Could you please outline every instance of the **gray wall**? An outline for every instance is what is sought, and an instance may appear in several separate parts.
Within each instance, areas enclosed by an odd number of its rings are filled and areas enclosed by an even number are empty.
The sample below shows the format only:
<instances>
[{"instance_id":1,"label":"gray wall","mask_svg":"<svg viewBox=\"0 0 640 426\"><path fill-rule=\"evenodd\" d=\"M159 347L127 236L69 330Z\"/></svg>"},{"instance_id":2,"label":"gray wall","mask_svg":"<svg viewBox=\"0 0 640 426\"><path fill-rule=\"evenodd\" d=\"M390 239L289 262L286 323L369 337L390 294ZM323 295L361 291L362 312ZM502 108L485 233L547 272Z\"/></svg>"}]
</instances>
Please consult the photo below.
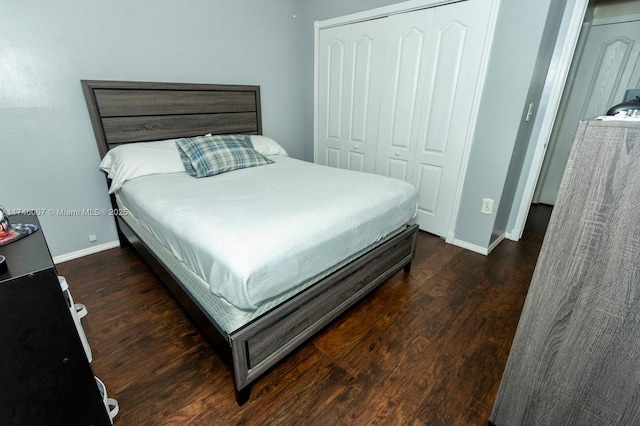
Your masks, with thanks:
<instances>
[{"instance_id":1,"label":"gray wall","mask_svg":"<svg viewBox=\"0 0 640 426\"><path fill-rule=\"evenodd\" d=\"M521 231L521 226L525 225L518 222L521 204L530 200L523 200L528 182L532 167L539 168L540 164L533 164L534 157L542 130L542 126L545 115L541 112L534 117L534 125L527 145L518 141L516 145L520 147L520 155L524 156L520 169L520 175L507 180L507 184L515 185L514 180L519 179L517 185L514 189L513 198L511 204L505 203L504 208L511 208L505 229L507 233L513 233L517 236ZM550 42L550 35L545 34L541 48L541 55L536 66L536 74L539 78L534 77L532 84L532 90L536 86L543 85L539 105L545 108L550 108L551 96L555 82L551 80L545 82L540 74L551 75L558 72L562 57L563 45L555 47L554 51L550 52L553 47ZM571 15L579 0L565 0L556 4L552 4L547 23L548 30L554 20L561 20L560 16L562 7L565 6L565 15ZM590 26L590 22L593 18L593 0L589 0L591 5L587 8L576 48L575 62L579 56L579 51ZM558 22L559 25L556 36L565 41L569 31L570 20L565 18L564 22ZM539 67L541 58L545 51L551 54L549 68L545 70ZM514 168L514 160L510 168ZM552 34L557 32L552 30Z\"/></svg>"},{"instance_id":2,"label":"gray wall","mask_svg":"<svg viewBox=\"0 0 640 426\"><path fill-rule=\"evenodd\" d=\"M525 106L534 101L528 98L551 0L531 2L512 0L502 0L499 12L484 91L482 96L474 140L471 149L455 231L455 238L478 247L487 248L492 240L504 225L509 209L502 202L503 195L509 197L509 191L505 192L505 186L520 127L524 117ZM494 199L498 210L493 216L480 213L483 197ZM519 175L520 170L511 170L511 175ZM496 217L501 219L496 228Z\"/></svg>"},{"instance_id":3,"label":"gray wall","mask_svg":"<svg viewBox=\"0 0 640 426\"><path fill-rule=\"evenodd\" d=\"M522 195L531 165L532 157L536 147L539 134L539 127L544 117L537 115L541 102L548 103L548 99L543 97L543 92L547 89L545 85L553 57L559 55L555 43L561 30L565 9L568 3L572 8L575 2L571 0L556 0L551 3L529 91L522 115L526 115L530 101L535 104L534 114L529 122L522 121L517 136L508 173L505 181L503 193L492 236L492 241L500 235L512 231L518 212L518 208L522 200ZM563 27L562 30L565 34L568 29Z\"/></svg>"},{"instance_id":4,"label":"gray wall","mask_svg":"<svg viewBox=\"0 0 640 426\"><path fill-rule=\"evenodd\" d=\"M293 4L290 0L255 1L245 0L193 0L187 4L178 0L153 1L101 0L28 1L0 0L0 143L8 160L0 169L0 178L9 184L0 199L7 208L76 209L109 207L103 175L97 169L99 158L79 83L79 79L99 79L247 84L259 84L262 88L264 133L280 141L294 158L313 160L313 22L396 3L392 0L297 0L297 18L292 20ZM509 171L524 106L527 101L550 0L534 2L502 0L491 58L456 229L456 239L487 248L498 217L480 214L481 198L494 198L499 212L506 208L501 202L508 174L517 174L518 170ZM112 217L68 217L46 213L39 216L53 256L90 248L88 233L98 234L98 244L116 240Z\"/></svg>"},{"instance_id":5,"label":"gray wall","mask_svg":"<svg viewBox=\"0 0 640 426\"><path fill-rule=\"evenodd\" d=\"M293 157L303 158L308 150L303 141L300 53L300 20L292 19L292 2L287 0L269 1L192 0L188 3L178 0L153 1L105 0L38 0L24 1L0 0L0 142L4 158L0 171L3 186L0 203L9 209L76 209L109 207L104 178L98 168L99 158L80 85L80 79L100 79L213 83L258 84L262 87L264 133L280 141ZM46 213L39 218L53 256L60 255L91 247L87 234L96 232L99 244L117 240L113 217L69 217Z\"/></svg>"}]
</instances>

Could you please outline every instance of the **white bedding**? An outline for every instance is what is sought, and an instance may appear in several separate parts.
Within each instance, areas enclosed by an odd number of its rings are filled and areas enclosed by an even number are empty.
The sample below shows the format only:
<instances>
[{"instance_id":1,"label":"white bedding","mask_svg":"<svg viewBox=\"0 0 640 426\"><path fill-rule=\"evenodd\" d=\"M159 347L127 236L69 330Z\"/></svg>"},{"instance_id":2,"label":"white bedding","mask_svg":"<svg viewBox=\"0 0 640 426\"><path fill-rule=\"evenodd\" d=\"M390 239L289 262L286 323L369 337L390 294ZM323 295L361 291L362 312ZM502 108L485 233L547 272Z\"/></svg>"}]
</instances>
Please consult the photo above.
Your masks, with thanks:
<instances>
[{"instance_id":1,"label":"white bedding","mask_svg":"<svg viewBox=\"0 0 640 426\"><path fill-rule=\"evenodd\" d=\"M146 229L196 274L209 284L210 291L241 309L255 309L264 302L283 293L295 285L320 273L396 230L415 216L417 205L417 193L413 186L405 182L375 175L331 168L280 156L271 156L274 164L239 170L203 179L196 179L184 173L169 173L139 177L126 182L117 194L120 201L127 206Z\"/></svg>"}]
</instances>

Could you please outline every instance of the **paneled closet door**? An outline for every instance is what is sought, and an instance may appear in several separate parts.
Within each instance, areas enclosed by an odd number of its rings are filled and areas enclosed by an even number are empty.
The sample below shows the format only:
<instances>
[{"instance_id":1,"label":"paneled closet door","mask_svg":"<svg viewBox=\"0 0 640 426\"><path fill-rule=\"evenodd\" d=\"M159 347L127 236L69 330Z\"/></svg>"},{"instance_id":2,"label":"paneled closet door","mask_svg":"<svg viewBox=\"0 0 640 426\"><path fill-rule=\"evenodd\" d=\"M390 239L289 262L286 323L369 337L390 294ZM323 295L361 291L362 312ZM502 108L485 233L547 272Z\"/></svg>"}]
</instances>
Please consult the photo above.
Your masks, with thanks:
<instances>
[{"instance_id":1,"label":"paneled closet door","mask_svg":"<svg viewBox=\"0 0 640 426\"><path fill-rule=\"evenodd\" d=\"M432 9L434 14L428 48L422 65L430 68L424 75L424 86L420 87L420 108L411 182L415 185L419 193L417 221L422 229L441 236L446 236L452 216L456 191L466 144L472 122L473 101L482 94L476 92L491 9L491 0L469 0Z\"/></svg>"},{"instance_id":2,"label":"paneled closet door","mask_svg":"<svg viewBox=\"0 0 640 426\"><path fill-rule=\"evenodd\" d=\"M319 86L319 126L317 162L326 165L360 171L373 172L375 165L377 134L384 53L385 27L386 19L382 19L320 30L319 44L319 63L324 65L318 70Z\"/></svg>"},{"instance_id":3,"label":"paneled closet door","mask_svg":"<svg viewBox=\"0 0 640 426\"><path fill-rule=\"evenodd\" d=\"M388 17L386 51L378 133L378 149L375 168L375 173L404 180L410 182L414 159L414 154L419 127L417 110L425 82L430 79L430 69L427 49L433 25L434 8L417 11Z\"/></svg>"},{"instance_id":4,"label":"paneled closet door","mask_svg":"<svg viewBox=\"0 0 640 426\"><path fill-rule=\"evenodd\" d=\"M343 162L342 147L346 139L343 128L344 87L345 83L344 79L346 64L346 51L349 44L349 26L344 26L322 29L319 33L318 56L318 108L317 163L334 167L341 167Z\"/></svg>"},{"instance_id":5,"label":"paneled closet door","mask_svg":"<svg viewBox=\"0 0 640 426\"><path fill-rule=\"evenodd\" d=\"M318 128L316 162L331 166L371 172L408 181L415 185L419 193L417 222L422 230L448 237L458 189L462 163L473 131L481 70L487 37L491 32L488 26L493 7L493 0L466 0L425 9L395 14L383 18L319 30L318 38Z\"/></svg>"}]
</instances>

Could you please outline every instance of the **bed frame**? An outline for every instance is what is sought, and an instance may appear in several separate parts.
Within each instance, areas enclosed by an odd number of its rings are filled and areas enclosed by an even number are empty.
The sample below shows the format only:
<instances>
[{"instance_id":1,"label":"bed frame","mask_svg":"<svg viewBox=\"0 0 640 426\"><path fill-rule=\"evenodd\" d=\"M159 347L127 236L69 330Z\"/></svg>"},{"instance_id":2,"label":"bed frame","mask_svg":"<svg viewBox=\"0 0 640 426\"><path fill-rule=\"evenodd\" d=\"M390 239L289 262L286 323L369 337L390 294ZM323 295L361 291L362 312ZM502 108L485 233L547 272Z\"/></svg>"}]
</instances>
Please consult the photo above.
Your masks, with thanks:
<instances>
[{"instance_id":1,"label":"bed frame","mask_svg":"<svg viewBox=\"0 0 640 426\"><path fill-rule=\"evenodd\" d=\"M400 270L409 271L414 254L418 229L417 225L409 225L400 233L308 288L235 331L227 334L190 294L121 217L116 217L116 225L121 246L132 245L175 297L201 331L231 367L235 378L236 400L240 406L249 399L251 384L260 376L374 289ZM81 82L101 158L113 147L122 144L207 134L262 134L260 95L260 86L104 81L81 80ZM110 199L116 209L115 197Z\"/></svg>"}]
</instances>

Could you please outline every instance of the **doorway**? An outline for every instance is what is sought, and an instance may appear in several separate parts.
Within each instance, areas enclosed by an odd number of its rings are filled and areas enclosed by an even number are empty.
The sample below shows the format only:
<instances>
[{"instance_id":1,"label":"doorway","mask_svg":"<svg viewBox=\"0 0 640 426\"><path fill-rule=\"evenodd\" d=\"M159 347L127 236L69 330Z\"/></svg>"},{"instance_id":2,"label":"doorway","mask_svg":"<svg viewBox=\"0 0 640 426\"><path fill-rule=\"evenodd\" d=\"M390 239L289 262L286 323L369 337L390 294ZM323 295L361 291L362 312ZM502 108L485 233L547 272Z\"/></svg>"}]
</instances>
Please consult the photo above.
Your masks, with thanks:
<instances>
[{"instance_id":1,"label":"doorway","mask_svg":"<svg viewBox=\"0 0 640 426\"><path fill-rule=\"evenodd\" d=\"M596 1L591 25L584 29L581 38L562 98L553 128L532 202L554 205L579 121L585 119L605 114L610 107L623 101L626 90L640 88L640 0L614 1Z\"/></svg>"},{"instance_id":2,"label":"doorway","mask_svg":"<svg viewBox=\"0 0 640 426\"><path fill-rule=\"evenodd\" d=\"M505 237L516 242L521 238L529 211L532 203L538 203L539 199L535 197L537 188L544 177L552 155L547 148L558 122L563 114L560 104L571 88L573 76L578 71L582 52L593 21L597 19L596 23L605 25L609 22L620 21L622 16L629 20L640 20L640 0L567 0L566 9L549 69L540 106L534 121L534 130L529 141L529 146L518 184L505 232ZM573 123L573 133L577 127L578 118ZM561 167L561 175L566 165L566 159ZM574 141L572 135L569 141L569 145ZM622 99L612 103L620 103ZM606 110L595 115L603 114ZM640 71L640 65L636 70ZM597 14L598 18L593 17Z\"/></svg>"}]
</instances>

